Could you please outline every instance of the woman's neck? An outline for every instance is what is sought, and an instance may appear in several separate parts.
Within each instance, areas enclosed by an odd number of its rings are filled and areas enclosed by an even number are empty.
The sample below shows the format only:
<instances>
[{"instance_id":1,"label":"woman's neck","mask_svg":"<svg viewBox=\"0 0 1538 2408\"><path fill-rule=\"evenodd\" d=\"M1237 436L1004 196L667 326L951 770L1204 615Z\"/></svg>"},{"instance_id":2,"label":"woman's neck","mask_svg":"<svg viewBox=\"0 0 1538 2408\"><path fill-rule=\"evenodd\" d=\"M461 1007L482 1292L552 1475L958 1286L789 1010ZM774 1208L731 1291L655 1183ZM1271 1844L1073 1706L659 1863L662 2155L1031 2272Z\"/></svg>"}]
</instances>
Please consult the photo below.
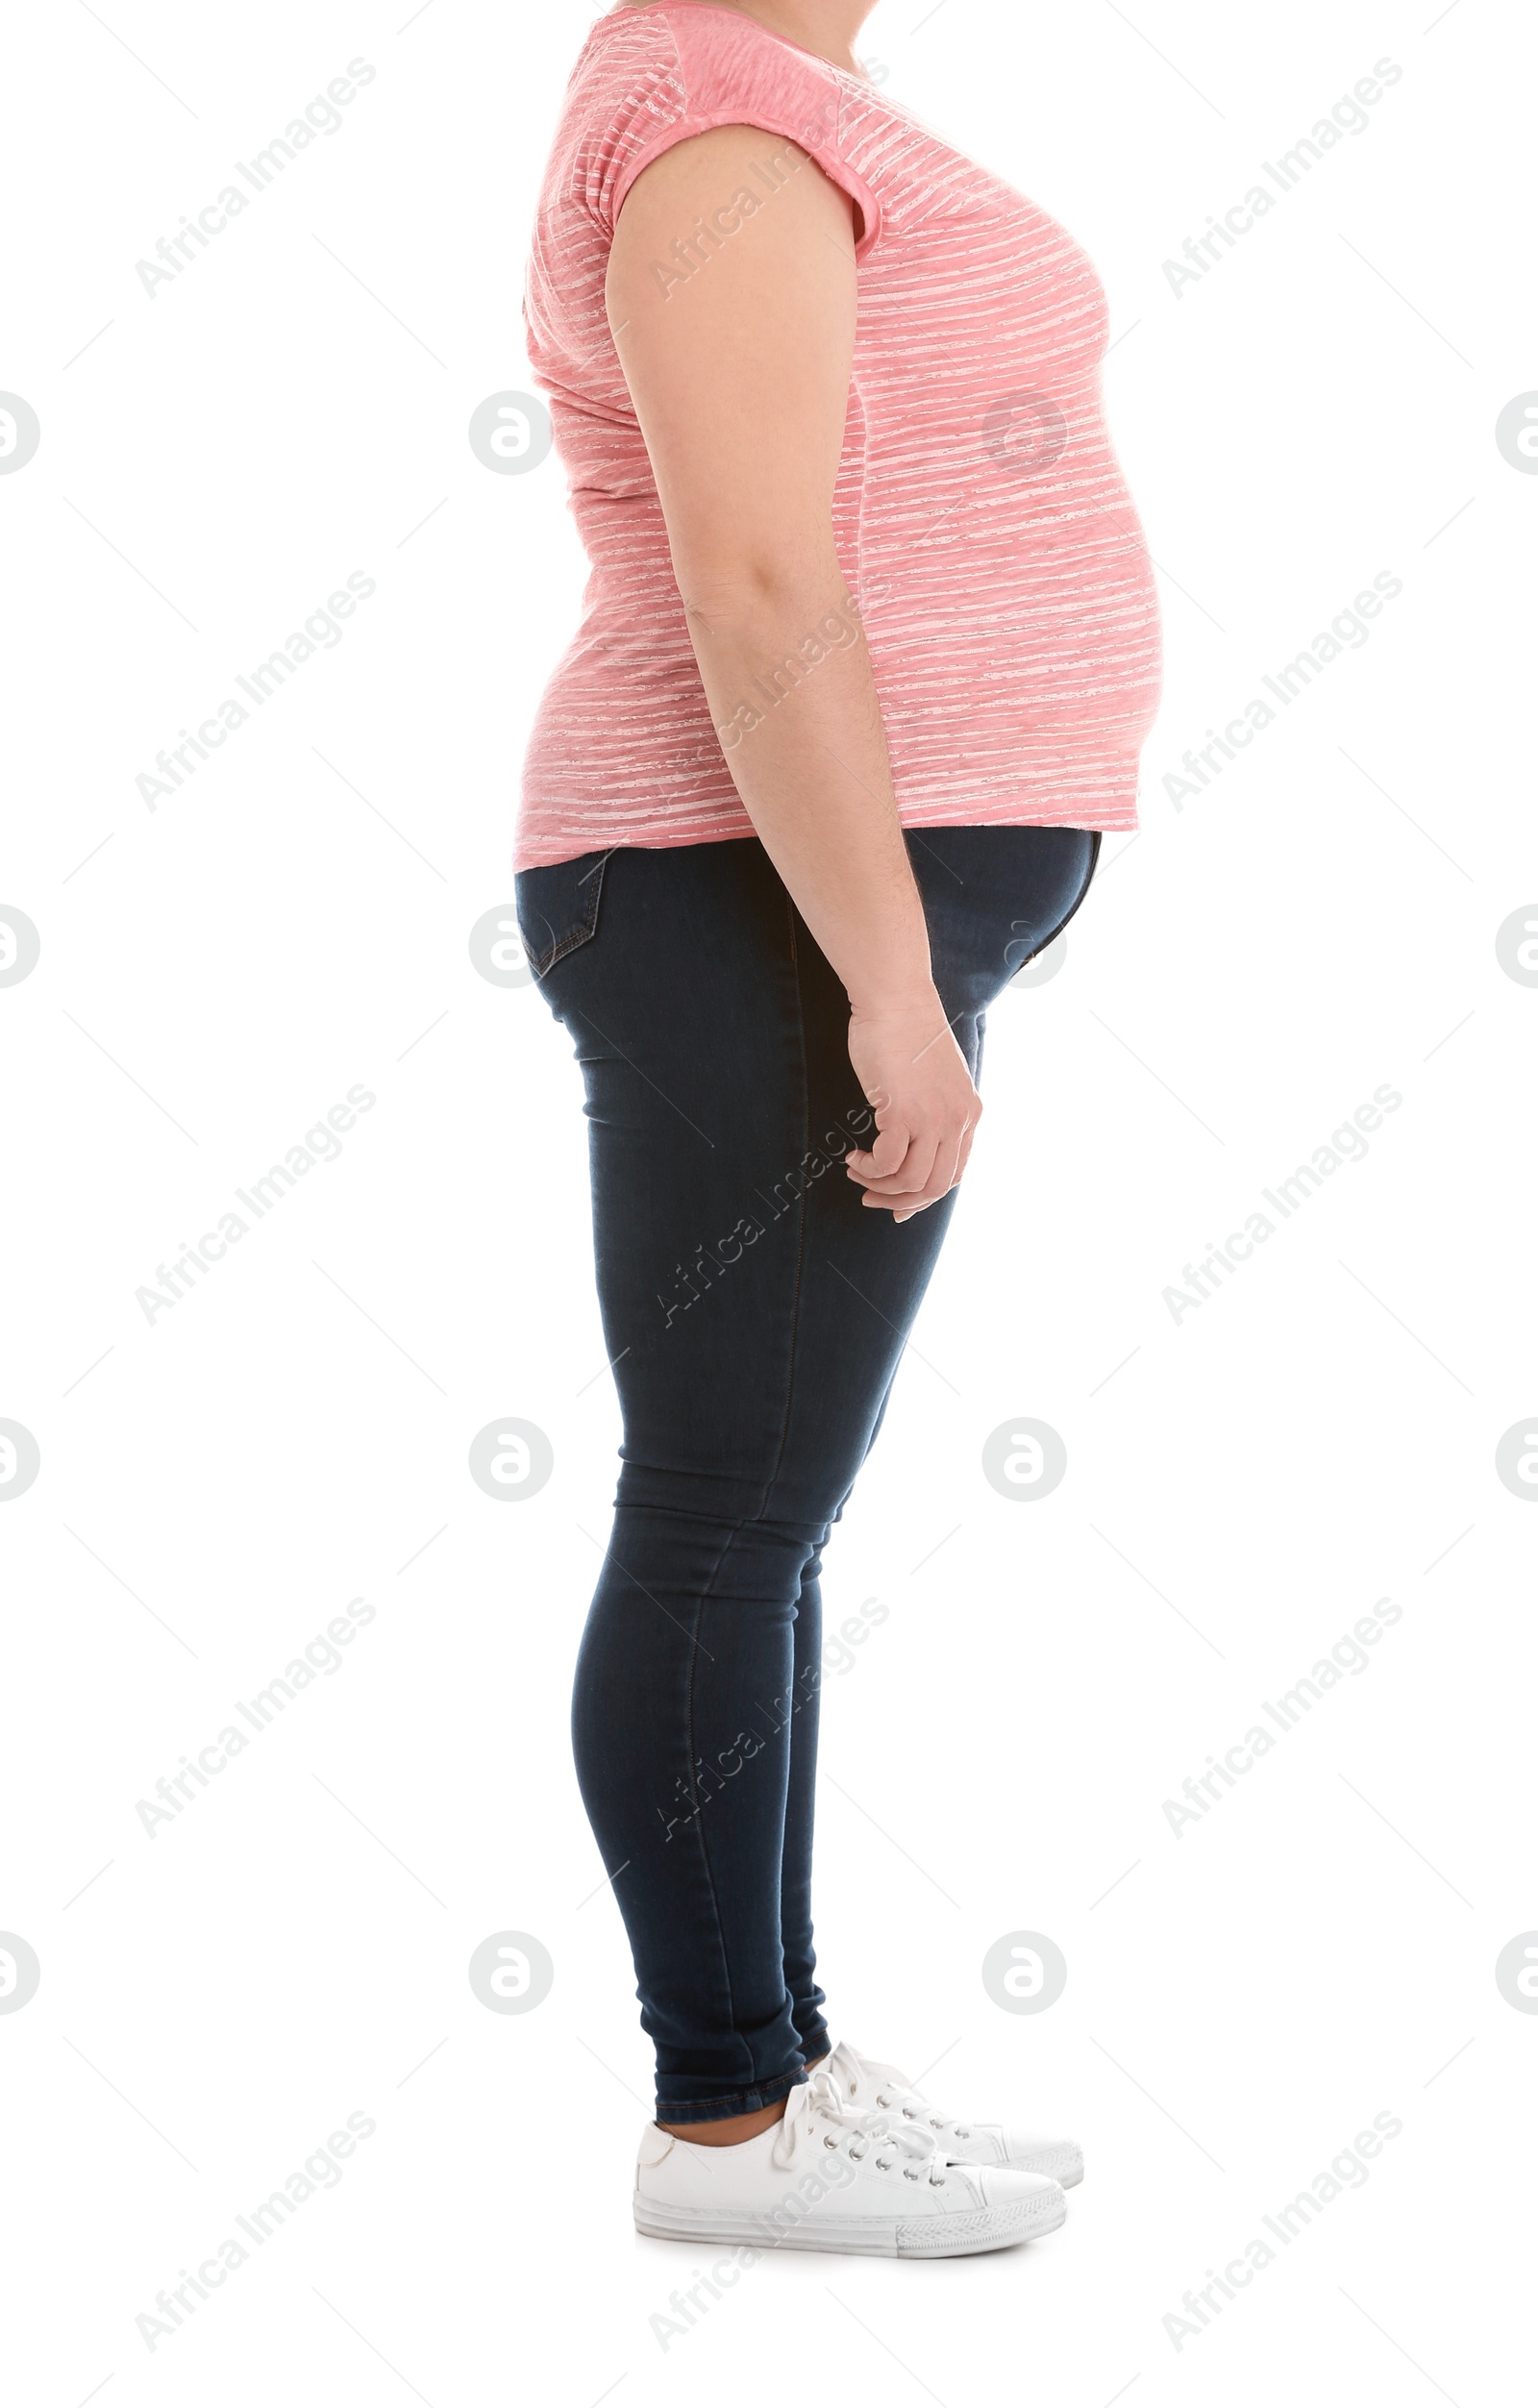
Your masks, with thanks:
<instances>
[{"instance_id":1,"label":"woman's neck","mask_svg":"<svg viewBox=\"0 0 1538 2408\"><path fill-rule=\"evenodd\" d=\"M712 0L713 5L727 7L760 23L769 31L846 70L859 71L853 44L875 0ZM659 4L659 0L616 0L616 8L641 8Z\"/></svg>"}]
</instances>

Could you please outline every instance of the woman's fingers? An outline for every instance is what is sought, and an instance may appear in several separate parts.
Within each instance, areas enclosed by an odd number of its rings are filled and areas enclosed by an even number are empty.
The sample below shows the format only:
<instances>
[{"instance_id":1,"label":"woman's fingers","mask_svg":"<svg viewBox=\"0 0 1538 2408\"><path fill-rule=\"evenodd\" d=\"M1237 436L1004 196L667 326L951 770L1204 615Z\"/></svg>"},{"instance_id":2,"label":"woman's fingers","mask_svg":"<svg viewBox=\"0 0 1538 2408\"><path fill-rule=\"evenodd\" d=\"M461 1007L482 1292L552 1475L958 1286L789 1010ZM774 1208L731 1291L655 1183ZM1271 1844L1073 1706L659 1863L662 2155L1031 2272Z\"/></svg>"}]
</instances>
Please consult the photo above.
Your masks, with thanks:
<instances>
[{"instance_id":1,"label":"woman's fingers","mask_svg":"<svg viewBox=\"0 0 1538 2408\"><path fill-rule=\"evenodd\" d=\"M915 1146L898 1175L877 1182L861 1179L865 1204L892 1210L901 1219L940 1201L961 1182L971 1152L976 1123L969 1123L956 1134L936 1144L930 1153Z\"/></svg>"},{"instance_id":2,"label":"woman's fingers","mask_svg":"<svg viewBox=\"0 0 1538 2408\"><path fill-rule=\"evenodd\" d=\"M902 1166L895 1174L881 1180L865 1182L865 1203L878 1204L896 1201L904 1204L915 1204L926 1195L931 1181L940 1150L936 1139L920 1137L913 1142Z\"/></svg>"},{"instance_id":3,"label":"woman's fingers","mask_svg":"<svg viewBox=\"0 0 1538 2408\"><path fill-rule=\"evenodd\" d=\"M962 1134L952 1184L958 1184L967 1170L976 1138L977 1122L974 1118L967 1126Z\"/></svg>"},{"instance_id":4,"label":"woman's fingers","mask_svg":"<svg viewBox=\"0 0 1538 2408\"><path fill-rule=\"evenodd\" d=\"M881 1194L906 1194L919 1189L937 1150L936 1134L921 1128L904 1135L903 1149L886 1151L879 1145L868 1156L852 1155L845 1158L851 1176L867 1189Z\"/></svg>"},{"instance_id":5,"label":"woman's fingers","mask_svg":"<svg viewBox=\"0 0 1538 2408\"><path fill-rule=\"evenodd\" d=\"M850 1044L852 1063L874 1108L879 1132L868 1148L846 1155L847 1175L863 1189L862 1205L889 1211L903 1221L948 1195L962 1174L981 1104L951 1028L937 1019L938 998L920 1013L853 1014Z\"/></svg>"},{"instance_id":6,"label":"woman's fingers","mask_svg":"<svg viewBox=\"0 0 1538 2408\"><path fill-rule=\"evenodd\" d=\"M909 1198L923 1192L931 1202L949 1191L958 1180L969 1160L977 1123L975 1118L964 1121L931 1138L916 1134L903 1162L885 1175L856 1167L856 1157L846 1157L852 1174L869 1192Z\"/></svg>"},{"instance_id":7,"label":"woman's fingers","mask_svg":"<svg viewBox=\"0 0 1538 2408\"><path fill-rule=\"evenodd\" d=\"M889 1179L899 1175L910 1150L911 1132L903 1121L891 1117L883 1126L878 1111L878 1134L871 1148L853 1152L845 1159L851 1173L863 1182Z\"/></svg>"},{"instance_id":8,"label":"woman's fingers","mask_svg":"<svg viewBox=\"0 0 1538 2408\"><path fill-rule=\"evenodd\" d=\"M915 1129L911 1134L904 1133L901 1150L895 1145L888 1151L881 1141L868 1153L854 1151L844 1157L848 1175L874 1193L889 1195L913 1195L933 1184L943 1164L956 1162L968 1124L962 1123L948 1132L943 1123L936 1127ZM935 1187L934 1193L945 1192L944 1187Z\"/></svg>"}]
</instances>

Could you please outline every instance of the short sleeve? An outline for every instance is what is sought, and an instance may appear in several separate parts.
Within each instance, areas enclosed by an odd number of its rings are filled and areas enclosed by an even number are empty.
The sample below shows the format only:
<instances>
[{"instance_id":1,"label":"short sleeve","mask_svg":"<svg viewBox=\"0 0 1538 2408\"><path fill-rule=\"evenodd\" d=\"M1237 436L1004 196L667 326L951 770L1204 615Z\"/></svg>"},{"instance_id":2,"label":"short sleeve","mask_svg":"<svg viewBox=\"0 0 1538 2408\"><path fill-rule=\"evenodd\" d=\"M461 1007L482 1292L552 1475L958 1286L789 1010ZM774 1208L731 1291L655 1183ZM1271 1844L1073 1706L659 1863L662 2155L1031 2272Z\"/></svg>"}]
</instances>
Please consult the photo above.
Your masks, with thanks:
<instances>
[{"instance_id":1,"label":"short sleeve","mask_svg":"<svg viewBox=\"0 0 1538 2408\"><path fill-rule=\"evenodd\" d=\"M666 19L652 10L636 12L633 22L615 26L603 20L605 39L578 69L579 89L573 94L579 130L575 160L574 193L607 238L611 240L624 196L634 177L636 160L663 148L686 112L686 97L676 44Z\"/></svg>"},{"instance_id":2,"label":"short sleeve","mask_svg":"<svg viewBox=\"0 0 1538 2408\"><path fill-rule=\"evenodd\" d=\"M863 220L856 256L862 261L881 234L881 200L852 157L851 132L859 115L856 97L831 65L770 35L754 21L712 8L687 6L637 12L655 38L647 72L631 80L602 145L606 160L599 212L609 238L633 183L645 168L681 141L728 125L748 125L798 146L855 202ZM657 57L655 39L665 28L670 58ZM773 156L764 163L773 189Z\"/></svg>"}]
</instances>

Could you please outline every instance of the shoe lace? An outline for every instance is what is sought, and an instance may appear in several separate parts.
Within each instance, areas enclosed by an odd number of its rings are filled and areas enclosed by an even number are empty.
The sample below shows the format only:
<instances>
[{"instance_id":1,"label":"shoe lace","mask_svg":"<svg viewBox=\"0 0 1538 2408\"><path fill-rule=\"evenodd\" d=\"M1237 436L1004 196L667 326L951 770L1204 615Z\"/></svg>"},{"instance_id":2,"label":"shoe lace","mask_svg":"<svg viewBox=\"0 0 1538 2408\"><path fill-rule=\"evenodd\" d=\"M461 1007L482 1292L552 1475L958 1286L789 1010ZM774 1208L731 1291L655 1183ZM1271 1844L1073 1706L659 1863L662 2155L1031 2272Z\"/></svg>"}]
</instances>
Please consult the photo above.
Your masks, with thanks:
<instances>
[{"instance_id":1,"label":"shoe lace","mask_svg":"<svg viewBox=\"0 0 1538 2408\"><path fill-rule=\"evenodd\" d=\"M938 2114L896 2068L858 2058L854 2050L842 2044L834 2055L827 2077L835 2089L846 2113L856 2116L868 2129L889 2128L892 2115L900 2115L910 2128L924 2128L935 2135L953 2133L962 2141L971 2138L971 2129Z\"/></svg>"},{"instance_id":2,"label":"shoe lace","mask_svg":"<svg viewBox=\"0 0 1538 2408\"><path fill-rule=\"evenodd\" d=\"M868 2157L883 2172L899 2172L912 2182L927 2178L937 2187L945 2185L945 2167L933 2132L916 2123L894 2123L886 2115L854 2113L822 2068L790 2093L772 2154L776 2167L790 2168L817 2150L840 2150L857 2165Z\"/></svg>"}]
</instances>

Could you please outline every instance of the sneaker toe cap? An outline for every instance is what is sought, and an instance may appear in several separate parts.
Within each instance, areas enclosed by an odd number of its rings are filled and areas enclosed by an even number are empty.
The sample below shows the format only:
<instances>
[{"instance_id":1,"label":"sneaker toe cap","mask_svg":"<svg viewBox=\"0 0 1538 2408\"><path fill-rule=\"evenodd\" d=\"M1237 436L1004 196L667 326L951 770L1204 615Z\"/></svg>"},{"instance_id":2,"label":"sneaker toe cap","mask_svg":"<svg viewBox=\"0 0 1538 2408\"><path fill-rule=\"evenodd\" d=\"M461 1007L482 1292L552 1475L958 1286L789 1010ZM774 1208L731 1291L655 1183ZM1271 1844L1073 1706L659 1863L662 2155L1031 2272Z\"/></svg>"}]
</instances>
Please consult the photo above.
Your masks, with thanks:
<instances>
[{"instance_id":1,"label":"sneaker toe cap","mask_svg":"<svg viewBox=\"0 0 1538 2408\"><path fill-rule=\"evenodd\" d=\"M1070 2187L1082 2180L1084 2170L1083 2152L1079 2145L1071 2139L1010 2131L1005 2134L1004 2143L1005 2163L1009 2168L1049 2176L1064 2187Z\"/></svg>"},{"instance_id":2,"label":"sneaker toe cap","mask_svg":"<svg viewBox=\"0 0 1538 2408\"><path fill-rule=\"evenodd\" d=\"M1047 2213L1054 2203L1062 2204L1062 2189L1056 2179L1035 2172L1008 2167L976 2167L969 2170L981 2189L985 2204L990 2207L1033 2206Z\"/></svg>"}]
</instances>

